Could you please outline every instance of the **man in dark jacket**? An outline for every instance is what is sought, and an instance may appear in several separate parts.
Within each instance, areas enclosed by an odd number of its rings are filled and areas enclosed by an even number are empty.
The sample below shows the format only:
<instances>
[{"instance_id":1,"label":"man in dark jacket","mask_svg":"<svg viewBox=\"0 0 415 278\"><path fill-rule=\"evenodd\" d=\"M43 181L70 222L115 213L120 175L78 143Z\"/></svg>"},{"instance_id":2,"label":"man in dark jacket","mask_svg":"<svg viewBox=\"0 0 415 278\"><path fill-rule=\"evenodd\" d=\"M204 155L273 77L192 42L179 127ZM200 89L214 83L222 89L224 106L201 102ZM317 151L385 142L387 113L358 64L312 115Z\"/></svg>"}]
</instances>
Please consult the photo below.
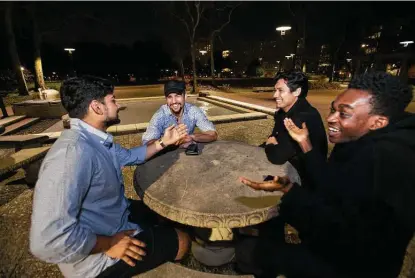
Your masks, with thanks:
<instances>
[{"instance_id":1,"label":"man in dark jacket","mask_svg":"<svg viewBox=\"0 0 415 278\"><path fill-rule=\"evenodd\" d=\"M412 91L397 78L384 73L368 73L353 79L347 90L338 96L332 104L331 112L327 119L329 126L329 140L336 144L327 163L318 160L314 147L310 142L307 128L300 128L288 119L285 124L291 135L298 143L305 154L306 168L314 182L314 187L301 187L282 177L270 182L253 182L241 177L242 182L256 189L272 191L279 190L285 193L280 206L280 213L286 221L298 230L302 244L292 245L283 243L278 246L269 246L266 241L258 241L252 253L258 255L258 263L266 275L274 278L277 273L292 277L398 277L407 246L414 233L415 227L415 172L412 165L415 160L415 115L403 112L412 99Z\"/></svg>"},{"instance_id":2,"label":"man in dark jacket","mask_svg":"<svg viewBox=\"0 0 415 278\"><path fill-rule=\"evenodd\" d=\"M306 99L308 91L308 79L305 74L299 71L292 71L284 73L280 73L276 75L275 80L276 80L274 97L276 102L277 111L274 116L275 123L272 133L267 140L265 144L265 152L269 161L274 164L280 165L289 161L297 170L304 184L306 179L305 175L303 154L297 143L290 136L284 125L284 119L288 117L292 119L297 125L305 123L310 132L310 139L318 154L324 159L327 157L327 138L322 120L319 113Z\"/></svg>"}]
</instances>

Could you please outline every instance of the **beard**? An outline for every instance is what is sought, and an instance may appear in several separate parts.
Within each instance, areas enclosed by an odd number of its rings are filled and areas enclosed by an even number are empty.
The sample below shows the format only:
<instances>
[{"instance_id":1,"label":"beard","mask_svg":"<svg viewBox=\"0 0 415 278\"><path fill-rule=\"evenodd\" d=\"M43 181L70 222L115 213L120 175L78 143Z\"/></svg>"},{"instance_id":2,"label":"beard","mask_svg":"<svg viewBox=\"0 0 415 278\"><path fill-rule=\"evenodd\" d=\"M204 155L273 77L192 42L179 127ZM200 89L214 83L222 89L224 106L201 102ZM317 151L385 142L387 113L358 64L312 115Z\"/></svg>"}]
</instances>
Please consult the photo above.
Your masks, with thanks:
<instances>
[{"instance_id":1,"label":"beard","mask_svg":"<svg viewBox=\"0 0 415 278\"><path fill-rule=\"evenodd\" d=\"M177 105L179 106L176 112L173 108L173 105L170 105L170 109L173 114L180 115L181 112L183 108L184 107L180 104Z\"/></svg>"},{"instance_id":2,"label":"beard","mask_svg":"<svg viewBox=\"0 0 415 278\"><path fill-rule=\"evenodd\" d=\"M109 127L113 125L119 124L122 121L120 121L118 113L117 112L117 116L115 118L111 118L107 117L107 119L105 121L107 127Z\"/></svg>"}]
</instances>

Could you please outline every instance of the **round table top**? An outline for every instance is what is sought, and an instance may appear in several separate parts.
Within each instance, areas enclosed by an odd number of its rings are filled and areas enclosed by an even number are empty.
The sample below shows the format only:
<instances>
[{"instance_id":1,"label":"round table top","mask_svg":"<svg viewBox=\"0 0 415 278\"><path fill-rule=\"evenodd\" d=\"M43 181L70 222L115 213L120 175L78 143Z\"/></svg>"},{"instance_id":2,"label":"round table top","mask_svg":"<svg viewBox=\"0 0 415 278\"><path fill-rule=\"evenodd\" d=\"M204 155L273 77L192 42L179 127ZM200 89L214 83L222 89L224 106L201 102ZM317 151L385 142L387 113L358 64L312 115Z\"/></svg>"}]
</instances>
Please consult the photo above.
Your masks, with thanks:
<instances>
[{"instance_id":1,"label":"round table top","mask_svg":"<svg viewBox=\"0 0 415 278\"><path fill-rule=\"evenodd\" d=\"M238 181L238 177L243 176L260 182L266 175L288 175L292 181L300 184L300 179L294 167L288 162L281 166L271 164L267 159L263 148L258 147L238 142L220 141L206 144L199 144L201 155L191 156L186 155L183 149L177 149L157 156L145 163L138 166L134 174L134 183L136 190L146 205L159 214L169 219L180 223L197 227L210 228L224 227L229 228L245 227L263 222L278 215L277 206L282 193L278 192L270 192L256 191Z\"/></svg>"}]
</instances>

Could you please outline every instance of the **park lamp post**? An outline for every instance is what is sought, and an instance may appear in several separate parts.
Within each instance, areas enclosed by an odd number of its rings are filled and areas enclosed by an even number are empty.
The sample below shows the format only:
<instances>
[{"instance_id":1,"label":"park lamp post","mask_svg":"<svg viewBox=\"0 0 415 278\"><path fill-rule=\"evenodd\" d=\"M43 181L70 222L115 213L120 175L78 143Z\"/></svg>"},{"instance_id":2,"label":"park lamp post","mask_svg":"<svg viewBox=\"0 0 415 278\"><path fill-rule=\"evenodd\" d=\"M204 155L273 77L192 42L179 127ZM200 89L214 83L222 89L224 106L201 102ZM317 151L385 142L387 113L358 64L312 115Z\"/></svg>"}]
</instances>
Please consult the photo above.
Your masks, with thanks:
<instances>
[{"instance_id":1,"label":"park lamp post","mask_svg":"<svg viewBox=\"0 0 415 278\"><path fill-rule=\"evenodd\" d=\"M408 47L409 45L414 43L414 41L408 41L410 40L406 41L401 41L400 44L401 44L405 47Z\"/></svg>"},{"instance_id":2,"label":"park lamp post","mask_svg":"<svg viewBox=\"0 0 415 278\"><path fill-rule=\"evenodd\" d=\"M291 26L280 26L276 28L276 31L279 31L281 35L281 36L285 35L285 32L289 30L291 30Z\"/></svg>"},{"instance_id":3,"label":"park lamp post","mask_svg":"<svg viewBox=\"0 0 415 278\"><path fill-rule=\"evenodd\" d=\"M64 48L64 51L67 51L69 55L70 59L70 64L71 62L70 67L71 67L70 70L70 74L71 76L75 76L75 72L73 62L73 55L72 55L75 50L74 48Z\"/></svg>"}]
</instances>

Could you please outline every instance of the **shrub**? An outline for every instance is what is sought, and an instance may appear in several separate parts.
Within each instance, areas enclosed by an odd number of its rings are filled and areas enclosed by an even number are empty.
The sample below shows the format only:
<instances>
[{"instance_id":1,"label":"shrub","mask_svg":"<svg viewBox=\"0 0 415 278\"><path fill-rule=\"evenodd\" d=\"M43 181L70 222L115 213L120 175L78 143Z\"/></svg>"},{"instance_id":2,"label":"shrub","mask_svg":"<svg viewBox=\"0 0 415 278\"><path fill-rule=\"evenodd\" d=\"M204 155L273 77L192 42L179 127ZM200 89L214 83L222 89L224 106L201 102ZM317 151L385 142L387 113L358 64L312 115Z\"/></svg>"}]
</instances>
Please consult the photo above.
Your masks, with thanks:
<instances>
[{"instance_id":1,"label":"shrub","mask_svg":"<svg viewBox=\"0 0 415 278\"><path fill-rule=\"evenodd\" d=\"M327 82L323 80L316 80L318 81L313 81L309 82L309 89L312 90L318 89L323 90L340 90L341 88L340 84L336 82Z\"/></svg>"}]
</instances>

